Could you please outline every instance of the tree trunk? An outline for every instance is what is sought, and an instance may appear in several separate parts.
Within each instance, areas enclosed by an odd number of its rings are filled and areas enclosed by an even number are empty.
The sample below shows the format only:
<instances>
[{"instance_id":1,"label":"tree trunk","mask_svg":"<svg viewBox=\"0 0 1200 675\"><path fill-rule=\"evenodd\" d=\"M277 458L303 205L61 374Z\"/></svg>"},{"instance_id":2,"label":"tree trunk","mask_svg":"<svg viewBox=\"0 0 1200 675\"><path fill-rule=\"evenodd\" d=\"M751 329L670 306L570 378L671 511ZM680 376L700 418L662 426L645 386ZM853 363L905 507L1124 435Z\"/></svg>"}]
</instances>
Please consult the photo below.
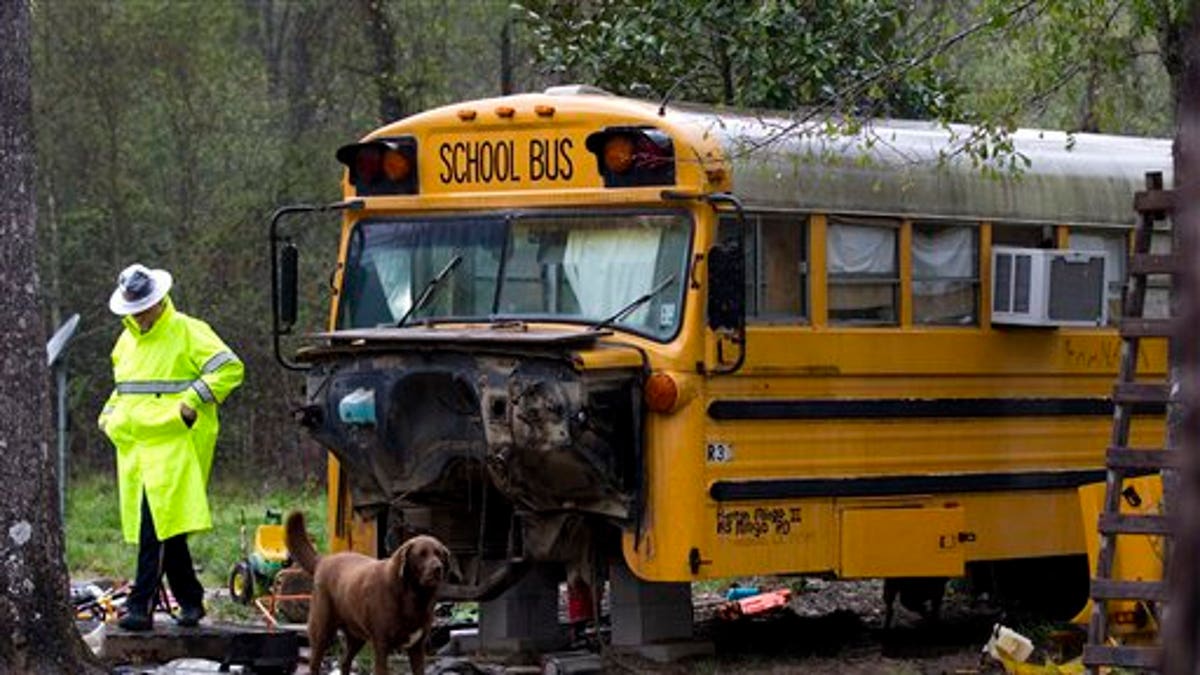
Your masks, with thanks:
<instances>
[{"instance_id":1,"label":"tree trunk","mask_svg":"<svg viewBox=\"0 0 1200 675\"><path fill-rule=\"evenodd\" d=\"M1168 675L1191 675L1200 671L1200 562L1200 344L1195 337L1200 331L1200 270L1194 265L1188 265L1173 289L1178 291L1172 303L1181 324L1171 345L1172 385L1180 387L1182 406L1173 406L1168 421L1168 446L1180 445L1181 466L1176 479L1164 481L1164 501L1175 520L1175 537L1169 557L1170 602L1162 638ZM1176 43L1179 48L1175 62L1182 72L1172 74L1176 103L1175 177L1177 194L1173 225L1175 244L1186 260L1196 261L1200 255L1200 11L1193 11L1189 28L1169 31L1183 37Z\"/></svg>"},{"instance_id":2,"label":"tree trunk","mask_svg":"<svg viewBox=\"0 0 1200 675\"><path fill-rule=\"evenodd\" d=\"M0 512L0 628L0 671L23 673L70 673L103 672L86 649L74 625L70 610L61 521L57 497L56 459L49 443L48 377L35 254L35 220L33 146L31 107L30 10L27 0L0 0L0 187L0 289L0 374Z\"/></svg>"},{"instance_id":3,"label":"tree trunk","mask_svg":"<svg viewBox=\"0 0 1200 675\"><path fill-rule=\"evenodd\" d=\"M514 93L514 86L513 41L512 34L513 20L510 13L505 19L501 30L500 41L500 87L502 96Z\"/></svg>"},{"instance_id":4,"label":"tree trunk","mask_svg":"<svg viewBox=\"0 0 1200 675\"><path fill-rule=\"evenodd\" d=\"M401 79L397 70L394 29L387 12L387 8L381 0L359 0L367 21L366 31L373 50L374 60L374 78L377 90L379 115L381 123L389 123L405 116L405 105L399 94L397 83Z\"/></svg>"},{"instance_id":5,"label":"tree trunk","mask_svg":"<svg viewBox=\"0 0 1200 675\"><path fill-rule=\"evenodd\" d=\"M729 53L729 40L727 34L719 31L715 31L710 34L716 55L716 62L718 66L722 89L722 102L726 105L734 105L736 96L732 68L732 60Z\"/></svg>"}]
</instances>

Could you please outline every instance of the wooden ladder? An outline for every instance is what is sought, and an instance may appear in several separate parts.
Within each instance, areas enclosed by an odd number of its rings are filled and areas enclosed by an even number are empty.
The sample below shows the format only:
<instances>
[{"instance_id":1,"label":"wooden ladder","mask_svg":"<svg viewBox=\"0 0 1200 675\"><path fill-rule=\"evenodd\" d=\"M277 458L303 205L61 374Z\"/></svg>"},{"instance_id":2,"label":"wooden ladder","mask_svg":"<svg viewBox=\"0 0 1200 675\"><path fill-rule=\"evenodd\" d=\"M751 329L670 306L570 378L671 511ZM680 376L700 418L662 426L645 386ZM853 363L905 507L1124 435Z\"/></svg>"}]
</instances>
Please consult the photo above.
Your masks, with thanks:
<instances>
[{"instance_id":1,"label":"wooden ladder","mask_svg":"<svg viewBox=\"0 0 1200 675\"><path fill-rule=\"evenodd\" d=\"M1088 642L1083 651L1083 663L1092 674L1101 666L1156 670L1161 666L1161 645L1119 645L1110 643L1108 602L1118 600L1143 600L1156 616L1162 617L1162 606L1167 597L1165 568L1161 581L1127 581L1113 578L1117 539L1121 535L1171 535L1165 515L1127 515L1120 512L1124 479L1154 473L1178 465L1178 452L1165 448L1134 448L1129 446L1131 419L1138 406L1164 407L1172 400L1168 373L1161 382L1138 381L1136 374L1141 339L1171 337L1174 326L1172 319L1151 319L1144 316L1145 300L1149 275L1175 274L1182 268L1177 253L1151 254L1151 245L1154 223L1167 217L1172 210L1173 191L1162 189L1162 173L1149 173L1146 177L1146 190L1136 193L1134 203L1139 219L1134 235L1134 252L1130 259L1120 327L1121 347L1118 379L1112 397L1114 408L1111 442L1106 454L1106 487L1103 508L1098 521L1099 543L1095 576L1091 581L1090 594L1093 603Z\"/></svg>"}]
</instances>

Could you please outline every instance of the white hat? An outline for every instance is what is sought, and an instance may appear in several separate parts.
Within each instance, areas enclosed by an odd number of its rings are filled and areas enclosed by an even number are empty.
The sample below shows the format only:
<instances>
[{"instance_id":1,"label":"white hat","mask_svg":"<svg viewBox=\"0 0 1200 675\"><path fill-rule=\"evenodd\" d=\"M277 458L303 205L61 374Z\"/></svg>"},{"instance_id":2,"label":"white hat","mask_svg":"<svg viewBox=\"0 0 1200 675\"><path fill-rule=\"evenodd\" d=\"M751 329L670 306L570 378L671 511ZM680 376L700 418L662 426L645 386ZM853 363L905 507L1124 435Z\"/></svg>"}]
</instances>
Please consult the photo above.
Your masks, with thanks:
<instances>
[{"instance_id":1,"label":"white hat","mask_svg":"<svg viewBox=\"0 0 1200 675\"><path fill-rule=\"evenodd\" d=\"M124 269L119 275L117 286L109 299L109 308L113 313L121 316L139 313L153 306L165 297L172 285L172 277L166 270L156 269L151 270L140 264L135 263Z\"/></svg>"}]
</instances>

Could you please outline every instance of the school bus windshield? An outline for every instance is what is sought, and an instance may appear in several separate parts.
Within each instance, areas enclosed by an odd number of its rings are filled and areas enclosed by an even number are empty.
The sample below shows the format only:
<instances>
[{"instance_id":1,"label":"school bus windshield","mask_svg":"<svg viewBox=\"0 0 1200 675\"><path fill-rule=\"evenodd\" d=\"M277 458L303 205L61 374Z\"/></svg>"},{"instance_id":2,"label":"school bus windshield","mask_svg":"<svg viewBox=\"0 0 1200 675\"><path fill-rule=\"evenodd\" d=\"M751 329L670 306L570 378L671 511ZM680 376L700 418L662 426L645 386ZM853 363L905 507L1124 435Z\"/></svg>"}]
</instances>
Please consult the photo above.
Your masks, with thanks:
<instances>
[{"instance_id":1,"label":"school bus windshield","mask_svg":"<svg viewBox=\"0 0 1200 675\"><path fill-rule=\"evenodd\" d=\"M338 320L339 328L395 326L419 298L429 282L457 258L461 258L405 322L444 321L542 320L592 324L607 320L645 294L655 291L652 297L611 324L659 340L669 340L678 332L691 235L691 218L683 213L657 211L554 214L496 214L451 218L371 219L358 223L350 234L344 289Z\"/></svg>"}]
</instances>

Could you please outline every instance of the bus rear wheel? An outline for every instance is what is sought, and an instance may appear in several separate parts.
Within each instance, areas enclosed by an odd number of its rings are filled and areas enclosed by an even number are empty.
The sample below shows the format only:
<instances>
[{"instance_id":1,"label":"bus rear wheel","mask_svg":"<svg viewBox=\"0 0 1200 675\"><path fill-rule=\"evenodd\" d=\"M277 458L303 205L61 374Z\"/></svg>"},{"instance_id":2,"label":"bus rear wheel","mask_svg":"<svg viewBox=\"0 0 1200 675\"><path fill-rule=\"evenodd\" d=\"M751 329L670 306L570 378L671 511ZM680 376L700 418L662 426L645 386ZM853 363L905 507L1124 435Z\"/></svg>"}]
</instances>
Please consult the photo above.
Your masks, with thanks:
<instances>
[{"instance_id":1,"label":"bus rear wheel","mask_svg":"<svg viewBox=\"0 0 1200 675\"><path fill-rule=\"evenodd\" d=\"M904 608L917 614L927 621L938 621L948 579L944 577L914 577L910 578L884 578L885 628L890 627L894 616L894 606L897 599Z\"/></svg>"},{"instance_id":2,"label":"bus rear wheel","mask_svg":"<svg viewBox=\"0 0 1200 675\"><path fill-rule=\"evenodd\" d=\"M1074 555L969 563L968 576L975 594L986 593L1007 609L1027 612L1049 620L1066 621L1074 617L1086 604L1089 597L1090 570L1087 555Z\"/></svg>"}]
</instances>

